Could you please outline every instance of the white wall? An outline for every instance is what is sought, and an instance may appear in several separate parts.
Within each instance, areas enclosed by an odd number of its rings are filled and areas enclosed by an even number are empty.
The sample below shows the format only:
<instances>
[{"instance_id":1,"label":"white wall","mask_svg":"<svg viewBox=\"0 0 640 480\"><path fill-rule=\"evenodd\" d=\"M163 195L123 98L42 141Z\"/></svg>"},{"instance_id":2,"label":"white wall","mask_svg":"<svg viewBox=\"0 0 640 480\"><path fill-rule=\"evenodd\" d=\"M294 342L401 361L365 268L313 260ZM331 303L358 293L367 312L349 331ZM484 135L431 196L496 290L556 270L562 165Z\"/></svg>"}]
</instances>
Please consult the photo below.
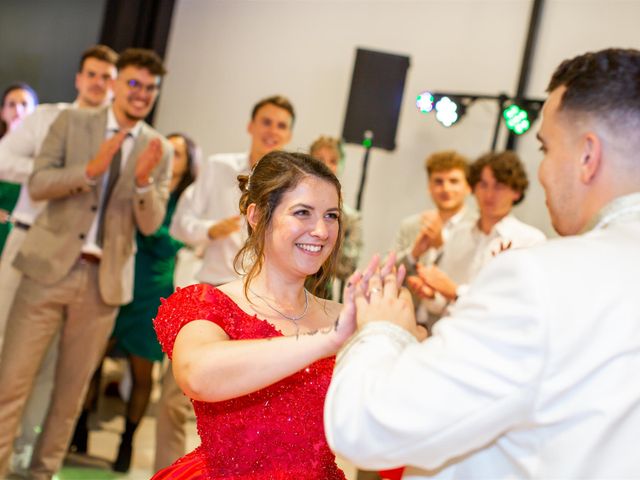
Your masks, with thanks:
<instances>
[{"instance_id":1,"label":"white wall","mask_svg":"<svg viewBox=\"0 0 640 480\"><path fill-rule=\"evenodd\" d=\"M431 152L452 147L473 158L489 149L497 113L497 103L477 101L459 124L449 129L442 128L433 117L419 114L415 107L415 95L426 89L492 94L513 93L517 84L523 47L526 38L531 4L529 0L252 0L178 0L166 59L169 71L160 101L156 125L162 131L181 130L193 135L207 153L247 150L249 139L245 129L254 101L279 92L291 98L298 114L290 149L305 151L316 135L341 133L357 46L411 56L397 138L397 150L389 152L373 149L363 205L365 244L364 256L390 248L400 219L429 205L422 160ZM614 46L640 48L637 22L640 17L640 0L546 0L527 95L544 99L545 86L554 68L563 59L591 50ZM551 234L542 191L535 175L540 157L534 136L535 128L519 142L519 151L530 173L531 186L524 203L516 209L517 216ZM356 145L346 147L347 163L342 179L346 201L354 205L362 161L362 149Z\"/></svg>"}]
</instances>

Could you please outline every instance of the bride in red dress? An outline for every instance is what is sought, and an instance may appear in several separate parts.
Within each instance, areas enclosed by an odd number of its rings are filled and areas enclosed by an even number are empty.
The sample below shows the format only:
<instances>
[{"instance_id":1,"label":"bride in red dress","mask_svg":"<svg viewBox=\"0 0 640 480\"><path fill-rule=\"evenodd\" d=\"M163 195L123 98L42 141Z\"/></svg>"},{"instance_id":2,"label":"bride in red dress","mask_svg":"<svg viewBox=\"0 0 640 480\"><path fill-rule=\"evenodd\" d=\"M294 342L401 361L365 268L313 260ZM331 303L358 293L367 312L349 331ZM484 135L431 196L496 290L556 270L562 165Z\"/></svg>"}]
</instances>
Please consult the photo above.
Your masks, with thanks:
<instances>
[{"instance_id":1,"label":"bride in red dress","mask_svg":"<svg viewBox=\"0 0 640 480\"><path fill-rule=\"evenodd\" d=\"M179 290L163 303L154 322L159 341L173 362L173 369L177 382L193 402L201 444L196 450L156 474L152 479L315 480L346 479L325 440L322 415L324 400L333 370L335 353L355 329L355 314L353 306L344 309L337 303L321 299L313 294L326 286L333 273L341 240L341 196L339 180L323 164L304 154L272 152L260 160L249 177L238 176L241 191L240 210L246 219L249 236L236 261L246 273L243 279L217 287L201 284Z\"/></svg>"}]
</instances>

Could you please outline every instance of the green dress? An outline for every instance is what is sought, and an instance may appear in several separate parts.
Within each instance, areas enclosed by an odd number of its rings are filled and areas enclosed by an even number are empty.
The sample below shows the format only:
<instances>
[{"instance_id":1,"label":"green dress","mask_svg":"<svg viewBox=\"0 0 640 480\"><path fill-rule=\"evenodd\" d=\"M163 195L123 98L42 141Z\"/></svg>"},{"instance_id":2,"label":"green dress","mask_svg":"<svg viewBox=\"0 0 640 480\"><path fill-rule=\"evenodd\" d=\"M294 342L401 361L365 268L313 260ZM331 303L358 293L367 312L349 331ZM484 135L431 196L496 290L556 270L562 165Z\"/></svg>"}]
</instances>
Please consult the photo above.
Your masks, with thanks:
<instances>
[{"instance_id":1,"label":"green dress","mask_svg":"<svg viewBox=\"0 0 640 480\"><path fill-rule=\"evenodd\" d=\"M169 227L177 202L176 196L171 194L167 206L167 211L162 225L157 232L149 236L145 236L138 232L136 237L137 245L137 251L135 259L135 268L134 291L132 302L122 307L119 312L112 335L116 340L116 348L120 351L142 357L152 361L162 361L163 353L159 344L151 321L156 315L160 302L160 298L168 298L174 292L174 284L173 279L177 252L184 245L169 235Z\"/></svg>"},{"instance_id":2,"label":"green dress","mask_svg":"<svg viewBox=\"0 0 640 480\"><path fill-rule=\"evenodd\" d=\"M21 185L4 181L0 181L0 209L6 210L10 213L13 211L19 196ZM0 253L2 252L7 238L12 227L12 223L6 222L8 223L0 223Z\"/></svg>"}]
</instances>

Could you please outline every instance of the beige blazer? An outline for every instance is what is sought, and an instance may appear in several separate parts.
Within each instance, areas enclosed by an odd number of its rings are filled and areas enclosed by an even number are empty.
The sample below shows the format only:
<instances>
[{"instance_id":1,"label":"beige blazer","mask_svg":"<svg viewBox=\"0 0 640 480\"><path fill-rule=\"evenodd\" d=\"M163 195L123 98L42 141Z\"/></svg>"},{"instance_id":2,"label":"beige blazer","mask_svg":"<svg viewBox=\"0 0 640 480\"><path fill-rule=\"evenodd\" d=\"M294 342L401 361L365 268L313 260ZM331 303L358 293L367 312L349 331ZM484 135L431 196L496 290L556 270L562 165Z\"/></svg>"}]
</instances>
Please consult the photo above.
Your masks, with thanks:
<instances>
[{"instance_id":1,"label":"beige blazer","mask_svg":"<svg viewBox=\"0 0 640 480\"><path fill-rule=\"evenodd\" d=\"M105 137L107 118L107 107L99 110L70 109L61 113L52 125L34 164L34 170L28 182L29 193L34 200L48 200L47 207L37 218L27 235L21 250L14 261L14 266L32 279L47 285L54 284L66 276L78 259L87 234L97 213L103 183L100 177L94 185L89 185L85 176L85 166L96 154ZM161 226L165 213L169 190L172 148L167 140L145 123L135 141L133 149L119 177L105 212L106 218L102 259L99 266L99 288L104 302L109 305L121 305L132 300L136 226L143 234L151 234ZM152 173L153 183L150 188L142 193L137 192L134 179L136 159L153 137L161 137L163 144L162 160Z\"/></svg>"}]
</instances>

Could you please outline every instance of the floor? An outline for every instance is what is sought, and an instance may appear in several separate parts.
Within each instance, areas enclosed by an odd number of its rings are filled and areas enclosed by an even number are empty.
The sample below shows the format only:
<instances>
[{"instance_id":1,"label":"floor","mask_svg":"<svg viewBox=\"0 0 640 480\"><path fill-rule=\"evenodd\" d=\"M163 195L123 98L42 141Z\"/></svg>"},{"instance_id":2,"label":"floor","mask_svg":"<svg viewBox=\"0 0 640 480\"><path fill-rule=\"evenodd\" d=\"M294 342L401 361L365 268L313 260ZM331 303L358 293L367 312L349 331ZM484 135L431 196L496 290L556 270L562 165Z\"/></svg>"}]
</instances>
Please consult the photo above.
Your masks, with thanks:
<instances>
[{"instance_id":1,"label":"floor","mask_svg":"<svg viewBox=\"0 0 640 480\"><path fill-rule=\"evenodd\" d=\"M153 393L148 412L135 435L134 444L134 456L132 462L132 467L128 474L119 474L110 470L110 464L115 458L124 421L122 414L124 410L124 403L119 398L103 396L100 400L97 414L90 419L89 455L69 454L65 462L65 467L53 478L59 480L106 480L111 479L134 480L148 480L153 474L152 469L155 446L155 406L160 393L156 387ZM116 379L120 380L123 369L121 362L109 360L105 367L105 381ZM187 424L187 450L191 450L199 444L199 438L196 431L194 418ZM349 480L355 480L356 476L355 469L348 463L339 459L338 463L344 470Z\"/></svg>"}]
</instances>

